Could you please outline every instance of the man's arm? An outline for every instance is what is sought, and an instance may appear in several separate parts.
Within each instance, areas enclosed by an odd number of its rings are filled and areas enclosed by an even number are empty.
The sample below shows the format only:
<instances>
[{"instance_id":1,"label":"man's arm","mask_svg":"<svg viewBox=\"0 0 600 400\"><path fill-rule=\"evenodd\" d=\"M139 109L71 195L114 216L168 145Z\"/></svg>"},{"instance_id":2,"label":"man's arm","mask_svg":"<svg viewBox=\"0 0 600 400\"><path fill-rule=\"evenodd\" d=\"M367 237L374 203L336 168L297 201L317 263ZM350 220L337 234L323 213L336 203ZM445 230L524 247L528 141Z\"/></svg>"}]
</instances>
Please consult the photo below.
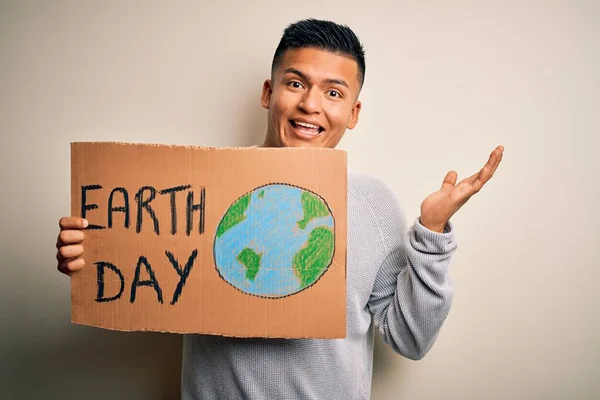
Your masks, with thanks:
<instances>
[{"instance_id":1,"label":"man's arm","mask_svg":"<svg viewBox=\"0 0 600 400\"><path fill-rule=\"evenodd\" d=\"M473 175L457 183L457 174L454 170L447 173L440 189L427 197L421 205L421 216L406 235L404 214L390 190L383 190L383 202L373 209L387 253L376 278L369 302L369 307L374 316L375 324L383 335L383 339L398 352L412 359L421 359L432 346L451 307L453 291L452 283L448 273L451 255L457 247L450 219L460 208L490 180L501 162L504 150L504 146L497 146L492 152L483 168Z\"/></svg>"},{"instance_id":2,"label":"man's arm","mask_svg":"<svg viewBox=\"0 0 600 400\"><path fill-rule=\"evenodd\" d=\"M387 255L379 269L371 294L368 306L374 317L374 323L381 333L383 340L397 352L411 359L421 359L431 348L451 307L453 288L449 274L450 258L457 247L451 223L446 226L443 233L434 232L424 227L418 219L407 233L403 212L393 194L386 188L383 200L374 211Z\"/></svg>"}]
</instances>

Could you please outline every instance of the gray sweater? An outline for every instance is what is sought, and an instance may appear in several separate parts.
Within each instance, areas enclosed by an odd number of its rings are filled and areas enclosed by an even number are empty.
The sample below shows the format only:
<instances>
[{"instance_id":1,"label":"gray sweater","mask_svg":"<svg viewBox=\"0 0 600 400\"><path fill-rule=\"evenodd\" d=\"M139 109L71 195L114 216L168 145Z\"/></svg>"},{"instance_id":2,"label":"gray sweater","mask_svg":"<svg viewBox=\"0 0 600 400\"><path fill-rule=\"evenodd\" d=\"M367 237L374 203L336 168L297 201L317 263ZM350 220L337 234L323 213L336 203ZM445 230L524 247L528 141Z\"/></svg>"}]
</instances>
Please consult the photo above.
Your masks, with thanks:
<instances>
[{"instance_id":1,"label":"gray sweater","mask_svg":"<svg viewBox=\"0 0 600 400\"><path fill-rule=\"evenodd\" d=\"M402 209L390 189L380 181L364 175L349 174L348 183L347 304L347 327L345 339L250 339L200 335L188 335L184 337L182 382L182 399L295 399L342 400L369 399L371 389L373 350L373 326L379 330L384 341L400 354L411 359L421 359L434 343L451 306L453 287L448 273L451 255L457 247L450 222L442 234L423 228L418 219L408 232Z\"/></svg>"}]
</instances>

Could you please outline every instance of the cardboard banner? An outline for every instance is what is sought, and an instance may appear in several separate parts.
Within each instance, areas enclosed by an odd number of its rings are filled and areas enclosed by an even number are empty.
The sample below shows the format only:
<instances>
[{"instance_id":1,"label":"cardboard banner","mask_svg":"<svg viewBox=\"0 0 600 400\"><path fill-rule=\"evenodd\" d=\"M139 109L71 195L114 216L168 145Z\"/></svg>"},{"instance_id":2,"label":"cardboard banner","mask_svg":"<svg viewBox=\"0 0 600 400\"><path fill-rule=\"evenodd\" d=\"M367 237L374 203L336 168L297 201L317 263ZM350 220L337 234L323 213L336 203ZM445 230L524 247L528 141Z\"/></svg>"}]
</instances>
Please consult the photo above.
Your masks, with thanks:
<instances>
[{"instance_id":1,"label":"cardboard banner","mask_svg":"<svg viewBox=\"0 0 600 400\"><path fill-rule=\"evenodd\" d=\"M85 218L90 222L84 243L85 268L71 275L72 322L123 331L157 331L183 333L200 333L244 337L345 338L346 298L347 168L345 151L315 148L228 148L224 149L116 143L71 143L71 214Z\"/></svg>"}]
</instances>

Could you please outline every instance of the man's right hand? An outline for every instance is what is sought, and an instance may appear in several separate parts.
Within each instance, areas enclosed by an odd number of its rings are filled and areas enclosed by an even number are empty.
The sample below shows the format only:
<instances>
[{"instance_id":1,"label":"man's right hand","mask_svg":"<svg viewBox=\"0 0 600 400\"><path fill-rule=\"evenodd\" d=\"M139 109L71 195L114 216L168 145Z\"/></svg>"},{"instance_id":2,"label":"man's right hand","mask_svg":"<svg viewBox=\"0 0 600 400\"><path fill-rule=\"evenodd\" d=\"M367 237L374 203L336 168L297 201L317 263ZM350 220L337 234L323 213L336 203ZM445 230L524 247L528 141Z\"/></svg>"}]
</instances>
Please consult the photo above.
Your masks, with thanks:
<instances>
[{"instance_id":1,"label":"man's right hand","mask_svg":"<svg viewBox=\"0 0 600 400\"><path fill-rule=\"evenodd\" d=\"M60 231L58 236L56 245L57 249L57 253L56 257L58 262L57 269L61 272L68 275L73 272L82 269L86 263L82 257L83 252L83 247L82 243L85 236L83 229L88 226L88 221L82 218L76 217L64 217L59 220Z\"/></svg>"}]
</instances>

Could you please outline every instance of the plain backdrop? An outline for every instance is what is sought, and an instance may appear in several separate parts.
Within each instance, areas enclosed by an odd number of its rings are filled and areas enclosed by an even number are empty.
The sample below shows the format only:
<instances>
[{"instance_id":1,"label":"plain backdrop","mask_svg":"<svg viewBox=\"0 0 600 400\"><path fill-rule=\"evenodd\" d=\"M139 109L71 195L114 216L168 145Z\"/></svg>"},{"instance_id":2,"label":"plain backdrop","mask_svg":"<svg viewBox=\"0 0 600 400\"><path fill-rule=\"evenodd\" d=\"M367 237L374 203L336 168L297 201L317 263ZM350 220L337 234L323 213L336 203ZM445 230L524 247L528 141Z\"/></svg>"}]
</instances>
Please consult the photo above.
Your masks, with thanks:
<instances>
[{"instance_id":1,"label":"plain backdrop","mask_svg":"<svg viewBox=\"0 0 600 400\"><path fill-rule=\"evenodd\" d=\"M56 271L55 246L59 217L69 214L70 184L69 142L99 140L216 146L243 146L261 143L266 127L266 111L259 106L260 91L284 27L305 17L327 18L351 26L366 46L367 64L361 119L356 129L348 132L340 147L348 151L351 169L375 175L392 186L411 221L419 215L420 202L439 187L446 172L454 168L462 179L480 169L496 144L506 146L504 160L491 182L453 217L459 245L451 267L456 289L454 305L435 346L422 361L408 361L377 341L372 399L596 399L600 397L600 314L599 310L600 178L600 1L301 1L57 1L1 0L0 5L0 171L1 182L0 267L0 397L4 399L165 399L178 398L182 339L176 335L113 332L70 324L69 279Z\"/></svg>"}]
</instances>

